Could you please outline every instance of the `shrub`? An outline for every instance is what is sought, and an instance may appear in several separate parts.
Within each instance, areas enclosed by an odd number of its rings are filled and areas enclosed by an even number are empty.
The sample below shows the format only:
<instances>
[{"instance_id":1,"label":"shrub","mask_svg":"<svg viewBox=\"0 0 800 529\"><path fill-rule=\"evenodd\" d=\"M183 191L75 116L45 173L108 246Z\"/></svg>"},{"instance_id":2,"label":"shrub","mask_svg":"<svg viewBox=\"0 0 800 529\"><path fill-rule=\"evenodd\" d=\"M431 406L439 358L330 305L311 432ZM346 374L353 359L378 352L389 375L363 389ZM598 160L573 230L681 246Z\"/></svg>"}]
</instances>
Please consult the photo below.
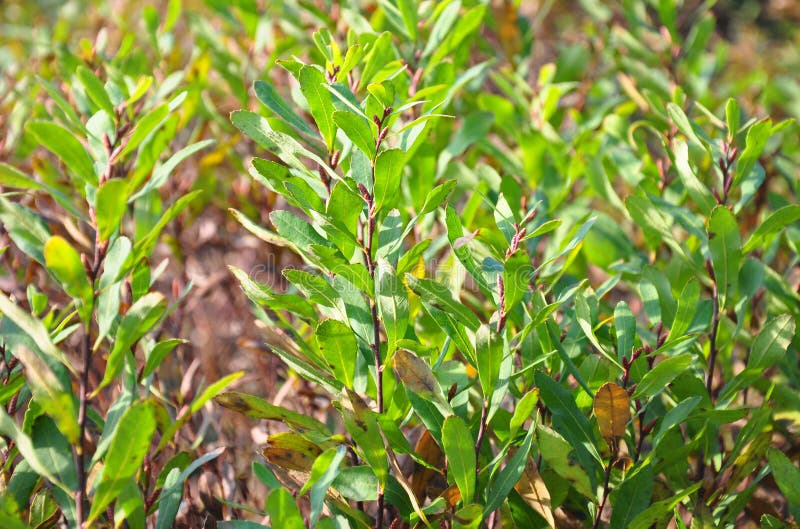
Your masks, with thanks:
<instances>
[{"instance_id":1,"label":"shrub","mask_svg":"<svg viewBox=\"0 0 800 529\"><path fill-rule=\"evenodd\" d=\"M0 433L3 443L0 527L173 527L184 496L184 482L201 465L223 454L200 435L186 451L177 434L210 401L270 425L270 434L250 467L269 495L242 505L217 497L235 515L248 512L276 528L680 527L795 526L800 512L798 441L798 178L797 81L788 76L798 61L785 53L787 65L733 64L734 51L716 34L714 12L674 1L570 4L547 3L535 14L525 2L436 1L207 3L202 7L171 0L161 9L143 7L140 36L115 27L75 46L61 46L81 15L60 13L53 32L19 40L34 64L15 64L0 82L3 140L0 146L0 221L9 244L2 251ZM188 399L159 376L159 366L184 342L177 308L190 292L178 283L165 295L158 282L168 267L153 256L166 228L180 233L182 212L229 205L234 218L271 252L292 253L297 264L275 278L232 266L272 356L285 366L282 404L244 391L222 391L243 373L228 375ZM211 145L219 145L204 161L245 170L266 193L245 193L223 173L180 179L174 170ZM219 528L264 527L243 519L216 522ZM748 9L725 13L726 33ZM207 420L219 446L232 440ZM10 56L1 37L0 65Z\"/></svg>"},{"instance_id":2,"label":"shrub","mask_svg":"<svg viewBox=\"0 0 800 529\"><path fill-rule=\"evenodd\" d=\"M265 506L274 527L302 526L303 518L286 490L309 497L308 526L395 527L400 524L452 527L506 526L535 527L571 523L583 526L644 527L689 514L702 526L726 526L735 522L770 470L794 510L798 470L775 446L776 431L792 436L781 419L795 403L797 295L786 278L796 261L798 204L786 198L798 190L792 171L777 166L781 134L796 125L747 116L733 99L719 99L702 84L712 57L705 49L714 21L706 13L678 31L675 6L663 2L654 16L633 3L624 11L628 24L598 36L609 49L601 57L617 68L618 83L581 81L590 57L576 48L540 69L531 88L525 67L496 66L472 46L487 11L485 5L450 2L417 13L405 2L383 12L388 33L351 27L344 34L323 27L313 35L319 64L290 59L279 62L300 87L287 102L268 81L255 82L254 92L271 113L233 112L231 121L270 155L252 160L251 177L285 199L288 209L271 211L269 228L233 211L244 227L271 245L288 247L303 259L304 268L284 270L285 292L233 269L258 316L281 340L268 346L297 375L315 384L336 411L324 422L237 391L217 396L217 403L252 417L282 422L289 430L271 435L263 452L268 468L256 467L274 489Z\"/></svg>"},{"instance_id":3,"label":"shrub","mask_svg":"<svg viewBox=\"0 0 800 529\"><path fill-rule=\"evenodd\" d=\"M154 287L167 262L153 266L153 250L163 231L199 194L189 192L164 205L159 191L182 161L214 142L208 140L192 143L167 156L191 115L183 109L188 93L173 82L154 83L154 77L140 74L133 46L123 47L109 58L99 43L80 58L65 50L56 63L65 76L58 81L38 78L30 90L47 95L46 103L36 94L18 101L33 116L26 123L16 148L31 157L35 176L0 161L0 183L6 191L0 199L0 222L12 245L3 249L4 269L10 293L0 292L2 347L2 380L0 430L4 444L2 463L3 478L0 523L3 527L52 527L60 520L72 527L122 526L141 527L152 513L156 528L172 527L183 493L183 482L202 463L220 455L220 449L195 460L191 454L167 449L177 433L206 402L243 373L235 373L217 381L185 406L156 382L155 372L166 357L186 340L165 336L163 324L190 289L175 288L170 299Z\"/></svg>"}]
</instances>

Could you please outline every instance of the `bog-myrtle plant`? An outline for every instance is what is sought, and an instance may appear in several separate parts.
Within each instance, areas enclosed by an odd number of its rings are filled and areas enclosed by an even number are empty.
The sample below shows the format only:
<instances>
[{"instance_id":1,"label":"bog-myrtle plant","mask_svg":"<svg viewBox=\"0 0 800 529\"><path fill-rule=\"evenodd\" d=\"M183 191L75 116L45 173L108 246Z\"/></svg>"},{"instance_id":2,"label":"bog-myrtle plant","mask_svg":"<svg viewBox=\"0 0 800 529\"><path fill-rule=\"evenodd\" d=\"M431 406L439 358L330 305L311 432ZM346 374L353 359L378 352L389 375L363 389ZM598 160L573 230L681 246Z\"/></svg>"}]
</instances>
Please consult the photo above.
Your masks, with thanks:
<instances>
[{"instance_id":1,"label":"bog-myrtle plant","mask_svg":"<svg viewBox=\"0 0 800 529\"><path fill-rule=\"evenodd\" d=\"M253 90L266 112L236 111L230 120L264 151L249 164L251 177L281 197L287 206L270 212L268 227L232 211L245 228L271 245L291 249L305 265L282 271L288 288L277 288L231 267L270 338L268 348L331 404L328 413L314 415L241 392L222 393L215 402L253 418L283 423L282 431L270 435L253 470L272 490L264 507L273 527L584 527L644 528L692 520L693 526L730 527L750 507L753 495L771 473L790 511L763 512L762 524L775 527L797 510L800 469L777 448L796 434L797 349L792 346L800 304L790 276L798 261L796 163L776 164L783 136L797 125L748 115L735 102L708 92L717 57L706 49L714 18L702 11L689 30L676 28L676 4L662 1L654 13L632 2L622 10L626 23L598 36L610 47L602 56L619 81L581 82L589 57L574 48L536 73L483 61L482 25L492 17L482 3L453 1L416 6L400 1L383 3L376 33L355 13L347 32L324 26L314 34L313 60L285 59L278 63L292 79L290 99L269 80L256 81ZM603 23L612 15L599 8L592 14Z\"/></svg>"},{"instance_id":2,"label":"bog-myrtle plant","mask_svg":"<svg viewBox=\"0 0 800 529\"><path fill-rule=\"evenodd\" d=\"M132 45L109 57L101 43L79 57L64 49L56 64L62 78L30 80L32 110L19 145L5 144L28 154L33 172L0 161L0 222L10 244L2 249L4 288L0 295L1 371L0 432L2 447L0 526L10 528L45 527L146 527L172 528L183 494L184 480L201 464L221 454L215 450L198 459L185 452L172 457L166 448L194 413L241 373L221 379L182 407L158 384L156 372L163 360L186 340L166 336L162 325L189 290L176 288L169 298L154 287L167 262L154 266L153 251L163 229L181 214L198 194L190 192L163 205L159 191L179 164L213 142L206 140L175 149L189 115L181 113L187 92L138 73Z\"/></svg>"},{"instance_id":3,"label":"bog-myrtle plant","mask_svg":"<svg viewBox=\"0 0 800 529\"><path fill-rule=\"evenodd\" d=\"M217 521L219 528L273 528L502 527L795 527L800 514L800 474L796 456L800 378L798 363L798 137L797 80L772 76L794 60L790 52L768 66L748 64L746 76L729 63L730 46L718 36L709 5L674 1L543 3L531 14L527 2L474 0L346 2L170 2L158 7L119 2L101 25L87 9L86 25L107 27L93 39L65 45L82 15L71 3L35 16L12 1L0 37L0 207L2 278L0 298L0 527L175 527L187 477L222 450L197 456L179 432L211 400L269 426L266 443L253 448L252 474L269 489L265 503L254 486L238 505L226 493L253 476L223 476L225 512L253 519ZM184 344L171 325L187 292L180 283L166 295L160 288L172 268L158 262L166 235L179 235L186 212L225 202L225 193L185 193L186 188L229 190L233 215L275 260L248 270L233 267L273 359L284 364L283 387L221 393L240 373L221 379L189 399L160 376L159 365ZM249 441L255 430L227 431L209 419L203 426L219 443ZM214 164L245 168L267 194L230 181ZM206 137L218 140L195 179L176 174L211 147ZM18 21L59 18L50 32ZM131 32L106 23L117 16ZM13 62L22 47L28 64ZM275 278L275 263L291 263Z\"/></svg>"}]
</instances>

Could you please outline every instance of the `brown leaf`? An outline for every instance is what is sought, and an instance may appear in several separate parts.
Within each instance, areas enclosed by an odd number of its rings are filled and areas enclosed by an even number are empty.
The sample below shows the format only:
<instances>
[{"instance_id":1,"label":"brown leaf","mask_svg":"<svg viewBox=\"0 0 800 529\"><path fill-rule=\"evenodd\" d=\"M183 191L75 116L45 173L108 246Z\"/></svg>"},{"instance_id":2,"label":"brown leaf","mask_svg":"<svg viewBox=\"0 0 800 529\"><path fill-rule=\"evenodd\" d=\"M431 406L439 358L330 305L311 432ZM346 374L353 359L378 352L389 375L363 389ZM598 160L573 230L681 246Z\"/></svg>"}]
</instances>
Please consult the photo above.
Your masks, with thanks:
<instances>
[{"instance_id":1,"label":"brown leaf","mask_svg":"<svg viewBox=\"0 0 800 529\"><path fill-rule=\"evenodd\" d=\"M555 528L555 519L553 513L550 494L543 481L532 458L528 458L524 471L520 479L515 486L515 489L528 504L532 508L543 517L551 528Z\"/></svg>"},{"instance_id":2,"label":"brown leaf","mask_svg":"<svg viewBox=\"0 0 800 529\"><path fill-rule=\"evenodd\" d=\"M599 388L594 399L594 413L597 418L600 431L602 436L607 440L614 440L624 436L627 422L631 419L630 406L630 400L626 391L618 385L609 381Z\"/></svg>"},{"instance_id":3,"label":"brown leaf","mask_svg":"<svg viewBox=\"0 0 800 529\"><path fill-rule=\"evenodd\" d=\"M415 450L423 460L435 468L442 468L445 462L445 458L441 449L435 441L429 431L426 430L422 435L416 445ZM424 500L425 493L432 480L436 477L438 473L431 469L415 463L415 471L411 478L412 484L412 490L419 503ZM438 493L431 496L435 497Z\"/></svg>"}]
</instances>

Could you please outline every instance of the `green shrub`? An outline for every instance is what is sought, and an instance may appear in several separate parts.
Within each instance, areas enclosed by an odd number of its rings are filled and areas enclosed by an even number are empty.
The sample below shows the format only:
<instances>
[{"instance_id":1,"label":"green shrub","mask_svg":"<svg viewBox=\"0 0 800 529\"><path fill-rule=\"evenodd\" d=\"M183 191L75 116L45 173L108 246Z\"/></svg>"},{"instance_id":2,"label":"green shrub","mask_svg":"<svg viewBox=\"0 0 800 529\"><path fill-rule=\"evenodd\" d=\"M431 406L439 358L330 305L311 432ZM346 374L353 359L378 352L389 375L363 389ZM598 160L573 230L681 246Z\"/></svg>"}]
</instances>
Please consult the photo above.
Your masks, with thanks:
<instances>
[{"instance_id":1,"label":"green shrub","mask_svg":"<svg viewBox=\"0 0 800 529\"><path fill-rule=\"evenodd\" d=\"M198 195L197 190L178 197L171 203L163 203L159 191L182 161L214 142L208 140L192 143L171 154L191 115L184 108L188 93L173 82L158 82L139 71L133 46L107 57L102 48L84 49L83 59L63 49L57 64L65 76L57 80L26 79L32 93L18 100L30 114L15 142L17 150L31 156L35 176L0 161L0 220L13 248L3 247L4 274L14 287L10 293L0 292L0 302L3 363L0 422L3 445L1 527L51 527L61 520L71 527L143 527L150 514L157 528L172 527L183 493L183 481L201 464L221 454L218 449L196 460L187 451L175 454L165 449L195 412L242 373L236 373L214 383L184 407L155 382L155 372L166 357L186 340L164 336L162 325L190 289L174 290L172 300L154 288L167 262L152 263L153 250L163 231ZM44 106L35 94L40 91L48 96ZM41 270L50 281L35 281Z\"/></svg>"},{"instance_id":2,"label":"green shrub","mask_svg":"<svg viewBox=\"0 0 800 529\"><path fill-rule=\"evenodd\" d=\"M263 502L227 507L258 516L275 528L496 527L731 527L760 522L764 527L794 527L800 515L800 473L796 458L800 380L797 342L799 217L797 81L757 65L729 69L731 48L716 34L713 12L674 1L621 2L546 3L534 14L524 2L440 1L222 3L214 1L184 9L174 0L163 9L143 8L143 39L129 34L116 54L84 40L76 53L59 46L75 13L43 48L58 48L53 71L15 65L16 85L0 102L9 112L5 145L11 163L0 162L0 220L11 244L1 251L11 292L0 293L3 358L0 427L3 443L1 526L172 527L183 495L183 483L199 466L223 453L171 452L176 433L209 401L274 426L251 471L270 490ZM178 164L210 145L209 135L219 140L215 156L245 171L270 194L268 211L250 196L236 196L232 215L268 249L294 254L299 266L284 269L278 281L231 266L273 354L287 367L286 389L302 378L305 392L280 404L242 391L222 391L242 373L229 374L185 404L158 380L157 367L184 340L166 336L163 324L189 290L163 295L154 284L165 266L152 263L154 246L186 207L225 203L209 175L184 196L164 190ZM216 522L220 528L264 527L245 519ZM221 117L231 103L244 108Z\"/></svg>"},{"instance_id":3,"label":"green shrub","mask_svg":"<svg viewBox=\"0 0 800 529\"><path fill-rule=\"evenodd\" d=\"M770 444L797 402L796 319L800 305L786 275L797 262L797 231L796 174L768 162L780 155L780 136L795 124L747 117L734 100L718 100L703 85L711 55L705 49L714 21L706 13L678 32L675 6L663 1L652 23L663 24L660 35L645 24L651 15L634 3L624 11L629 23L600 36L610 49L602 58L618 65L618 83L589 84L581 74L590 57L576 49L540 69L533 88L526 83L529 72L477 60L472 47L487 11L484 5L448 1L417 14L408 2L400 2L381 20L392 33L349 28L345 34L322 28L315 35L317 65L293 59L280 62L300 88L286 101L268 81L257 81L253 90L270 114L234 111L231 122L273 157L252 160L252 177L285 199L290 208L269 213L272 227L261 226L234 210L242 225L269 244L288 247L302 258L305 268L284 271L285 291L263 284L234 269L259 318L285 339L269 347L298 375L316 384L338 412L324 423L237 392L221 394L216 402L252 417L284 422L290 431L271 435L262 453L280 484L265 505L274 527L302 526L303 519L285 489L310 496L309 526L384 527L401 523L466 527L493 526L499 514L505 527L556 526L556 516L587 526L648 527L688 511L700 526L732 525L770 469L795 512L798 469ZM311 114L316 128L311 130L302 113Z\"/></svg>"}]
</instances>

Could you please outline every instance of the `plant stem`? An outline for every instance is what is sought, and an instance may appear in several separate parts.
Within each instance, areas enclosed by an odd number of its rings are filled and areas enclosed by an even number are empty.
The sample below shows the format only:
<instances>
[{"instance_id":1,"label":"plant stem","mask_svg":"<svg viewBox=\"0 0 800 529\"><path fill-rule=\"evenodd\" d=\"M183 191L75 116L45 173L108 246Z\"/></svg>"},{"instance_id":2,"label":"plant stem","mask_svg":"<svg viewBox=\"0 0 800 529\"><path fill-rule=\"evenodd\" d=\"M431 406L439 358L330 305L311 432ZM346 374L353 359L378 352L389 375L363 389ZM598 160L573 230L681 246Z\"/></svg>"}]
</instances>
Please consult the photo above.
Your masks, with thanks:
<instances>
[{"instance_id":1,"label":"plant stem","mask_svg":"<svg viewBox=\"0 0 800 529\"><path fill-rule=\"evenodd\" d=\"M79 383L79 400L78 419L79 435L78 444L75 448L75 461L77 473L77 489L75 493L76 509L76 524L79 529L83 527L85 516L85 505L87 498L87 477L85 465L86 441L85 442L87 400L91 354L91 336L88 328L84 337L82 352L82 360L83 368Z\"/></svg>"},{"instance_id":2,"label":"plant stem","mask_svg":"<svg viewBox=\"0 0 800 529\"><path fill-rule=\"evenodd\" d=\"M598 506L594 523L592 529L598 529L600 523L601 515L607 501L609 495L610 489L609 485L612 466L612 462L610 459L605 470L605 476L604 483L603 496L601 502Z\"/></svg>"},{"instance_id":3,"label":"plant stem","mask_svg":"<svg viewBox=\"0 0 800 529\"><path fill-rule=\"evenodd\" d=\"M708 369L706 382L706 386L709 396L713 402L714 398L713 391L713 379L717 355L718 355L717 342L717 338L720 321L720 313L718 287L715 279L712 273L712 301L713 305L712 326L710 335L709 352Z\"/></svg>"},{"instance_id":4,"label":"plant stem","mask_svg":"<svg viewBox=\"0 0 800 529\"><path fill-rule=\"evenodd\" d=\"M487 421L489 402L484 399L482 406L479 429L476 440L475 447L476 469L476 480L479 473L479 465L477 465L481 448L482 442L486 432L487 426Z\"/></svg>"},{"instance_id":5,"label":"plant stem","mask_svg":"<svg viewBox=\"0 0 800 529\"><path fill-rule=\"evenodd\" d=\"M382 376L383 368L380 352L380 321L378 315L376 297L374 293L369 300L373 331L373 342L372 347L376 372L376 401L379 415L384 412L383 388ZM374 286L375 282L375 262L373 256L373 244L377 212L373 194L365 193L368 205L368 217L365 246L364 252L368 270ZM384 502L384 494L379 484L377 499L376 529L383 529ZM375 184L375 170L373 161L372 168L373 191ZM378 140L376 149L380 147L380 140Z\"/></svg>"}]
</instances>

